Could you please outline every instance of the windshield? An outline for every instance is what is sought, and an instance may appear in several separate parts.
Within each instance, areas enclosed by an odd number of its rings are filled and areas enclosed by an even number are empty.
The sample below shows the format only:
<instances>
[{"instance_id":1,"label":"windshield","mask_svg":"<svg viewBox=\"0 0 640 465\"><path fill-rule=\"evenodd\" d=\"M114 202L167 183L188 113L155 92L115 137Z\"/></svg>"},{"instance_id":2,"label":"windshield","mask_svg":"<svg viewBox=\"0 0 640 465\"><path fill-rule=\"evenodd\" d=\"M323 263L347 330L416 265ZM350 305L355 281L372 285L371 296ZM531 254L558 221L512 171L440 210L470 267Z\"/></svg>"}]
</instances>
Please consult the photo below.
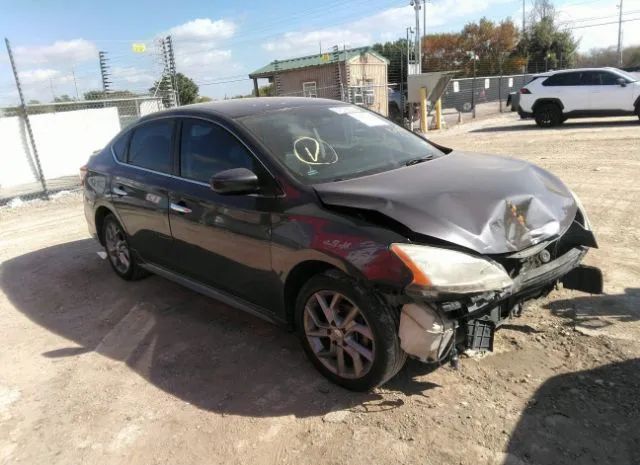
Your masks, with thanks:
<instances>
[{"instance_id":1,"label":"windshield","mask_svg":"<svg viewBox=\"0 0 640 465\"><path fill-rule=\"evenodd\" d=\"M627 79L631 82L634 82L638 80L638 75L634 75L625 71L618 69L616 69L616 72L621 75Z\"/></svg>"},{"instance_id":2,"label":"windshield","mask_svg":"<svg viewBox=\"0 0 640 465\"><path fill-rule=\"evenodd\" d=\"M242 117L238 121L263 143L294 176L305 184L342 180L386 171L444 155L439 150L420 137L392 123L388 120L370 111L338 103L334 106L313 106L287 109Z\"/></svg>"}]
</instances>

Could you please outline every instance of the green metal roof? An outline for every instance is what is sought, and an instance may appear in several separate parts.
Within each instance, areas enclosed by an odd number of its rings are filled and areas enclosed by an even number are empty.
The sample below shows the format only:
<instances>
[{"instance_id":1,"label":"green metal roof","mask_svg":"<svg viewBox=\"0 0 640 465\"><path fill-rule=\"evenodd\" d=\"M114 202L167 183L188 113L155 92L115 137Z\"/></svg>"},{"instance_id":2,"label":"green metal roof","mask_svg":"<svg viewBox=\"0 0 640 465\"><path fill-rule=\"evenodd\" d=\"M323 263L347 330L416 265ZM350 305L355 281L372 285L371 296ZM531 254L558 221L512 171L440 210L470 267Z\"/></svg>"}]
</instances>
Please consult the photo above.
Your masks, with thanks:
<instances>
[{"instance_id":1,"label":"green metal roof","mask_svg":"<svg viewBox=\"0 0 640 465\"><path fill-rule=\"evenodd\" d=\"M369 47L361 47L352 49L342 50L335 52L327 52L322 54L318 54L283 60L276 60L261 68L249 74L250 77L258 77L264 75L272 75L278 72L324 65L349 60L358 55L365 53L370 53L388 63L387 59Z\"/></svg>"}]
</instances>

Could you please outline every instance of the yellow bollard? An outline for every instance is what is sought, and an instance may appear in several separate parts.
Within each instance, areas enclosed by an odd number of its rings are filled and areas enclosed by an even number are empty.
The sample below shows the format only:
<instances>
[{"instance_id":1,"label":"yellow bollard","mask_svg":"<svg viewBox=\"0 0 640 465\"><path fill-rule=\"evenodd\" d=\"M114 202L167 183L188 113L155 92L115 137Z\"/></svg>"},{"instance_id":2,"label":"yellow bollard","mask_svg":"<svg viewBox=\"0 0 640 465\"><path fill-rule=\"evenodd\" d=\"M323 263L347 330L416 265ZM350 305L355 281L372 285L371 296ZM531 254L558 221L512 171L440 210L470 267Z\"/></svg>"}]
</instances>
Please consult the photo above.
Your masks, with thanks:
<instances>
[{"instance_id":1,"label":"yellow bollard","mask_svg":"<svg viewBox=\"0 0 640 465\"><path fill-rule=\"evenodd\" d=\"M438 99L435 105L435 117L436 119L435 124L435 128L439 130L441 127L442 106L441 100L442 99Z\"/></svg>"},{"instance_id":2,"label":"yellow bollard","mask_svg":"<svg viewBox=\"0 0 640 465\"><path fill-rule=\"evenodd\" d=\"M420 87L420 128L422 133L426 133L428 131L427 116L427 87Z\"/></svg>"}]
</instances>

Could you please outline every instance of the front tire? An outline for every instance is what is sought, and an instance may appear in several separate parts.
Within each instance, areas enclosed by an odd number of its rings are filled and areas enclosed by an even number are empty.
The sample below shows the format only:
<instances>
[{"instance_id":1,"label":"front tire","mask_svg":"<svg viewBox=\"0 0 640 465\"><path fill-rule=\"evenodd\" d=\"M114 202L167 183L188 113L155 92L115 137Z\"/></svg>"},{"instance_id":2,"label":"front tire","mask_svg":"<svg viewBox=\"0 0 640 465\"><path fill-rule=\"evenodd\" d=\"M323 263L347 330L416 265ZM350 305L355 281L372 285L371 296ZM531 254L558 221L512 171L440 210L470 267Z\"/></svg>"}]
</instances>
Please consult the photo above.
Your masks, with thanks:
<instances>
[{"instance_id":1,"label":"front tire","mask_svg":"<svg viewBox=\"0 0 640 465\"><path fill-rule=\"evenodd\" d=\"M398 324L393 309L384 303L377 295L347 276L337 271L329 271L311 278L301 289L296 300L295 312L296 328L307 356L317 369L327 378L333 382L353 391L367 391L386 382L399 372L406 360L406 353L401 349L398 334Z\"/></svg>"},{"instance_id":2,"label":"front tire","mask_svg":"<svg viewBox=\"0 0 640 465\"><path fill-rule=\"evenodd\" d=\"M558 105L552 103L548 104L542 104L535 110L534 115L535 120L537 125L544 128L553 127L560 125L563 121L562 111Z\"/></svg>"},{"instance_id":3,"label":"front tire","mask_svg":"<svg viewBox=\"0 0 640 465\"><path fill-rule=\"evenodd\" d=\"M129 246L128 238L122 226L113 214L109 214L104 218L103 225L102 234L105 250L110 264L115 273L121 278L125 280L137 280L149 274L140 267L136 259Z\"/></svg>"}]
</instances>

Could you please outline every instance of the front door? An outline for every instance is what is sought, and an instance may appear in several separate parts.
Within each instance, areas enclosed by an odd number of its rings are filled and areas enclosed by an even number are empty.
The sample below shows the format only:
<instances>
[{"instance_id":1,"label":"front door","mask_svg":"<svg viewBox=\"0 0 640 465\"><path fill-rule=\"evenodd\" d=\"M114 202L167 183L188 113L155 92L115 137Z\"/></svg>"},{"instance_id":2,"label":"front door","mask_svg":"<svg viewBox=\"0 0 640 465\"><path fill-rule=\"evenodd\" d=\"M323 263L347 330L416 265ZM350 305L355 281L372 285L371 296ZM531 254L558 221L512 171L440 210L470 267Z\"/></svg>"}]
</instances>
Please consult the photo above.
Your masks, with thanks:
<instances>
[{"instance_id":1,"label":"front door","mask_svg":"<svg viewBox=\"0 0 640 465\"><path fill-rule=\"evenodd\" d=\"M167 266L171 265L171 249L172 241L168 216L170 171L171 173L174 124L172 119L160 119L143 124L134 129L132 134L127 134L128 147L120 157L111 180L111 199L130 239L131 246L144 260Z\"/></svg>"},{"instance_id":2,"label":"front door","mask_svg":"<svg viewBox=\"0 0 640 465\"><path fill-rule=\"evenodd\" d=\"M266 308L271 308L277 298L278 280L271 268L270 241L271 231L271 212L276 199L271 178L256 158L236 137L218 124L198 119L184 118L180 124L181 128L179 174L181 179L176 181L169 197L170 207L169 217L180 271L189 277L237 296ZM257 174L264 188L260 194L240 195L219 195L208 186L211 176L221 171L240 167L249 169Z\"/></svg>"},{"instance_id":3,"label":"front door","mask_svg":"<svg viewBox=\"0 0 640 465\"><path fill-rule=\"evenodd\" d=\"M589 71L584 74L588 75L589 87L591 92L590 109L594 111L633 111L634 107L633 93L633 89L631 85L621 86L618 82L620 76L608 71Z\"/></svg>"}]
</instances>

